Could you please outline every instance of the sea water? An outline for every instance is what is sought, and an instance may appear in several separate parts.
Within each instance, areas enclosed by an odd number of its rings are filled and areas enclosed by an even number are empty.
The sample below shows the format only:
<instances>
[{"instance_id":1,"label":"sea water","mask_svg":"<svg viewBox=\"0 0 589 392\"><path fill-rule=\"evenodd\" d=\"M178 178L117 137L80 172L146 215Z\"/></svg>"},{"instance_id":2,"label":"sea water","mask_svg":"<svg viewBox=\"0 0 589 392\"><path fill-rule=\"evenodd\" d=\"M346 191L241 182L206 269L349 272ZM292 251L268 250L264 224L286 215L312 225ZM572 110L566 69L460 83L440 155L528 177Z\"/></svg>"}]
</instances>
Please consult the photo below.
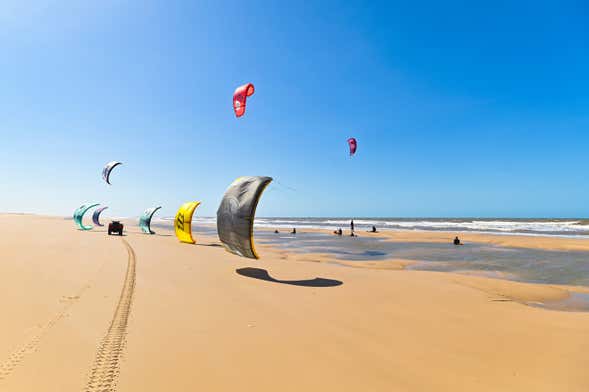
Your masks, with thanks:
<instances>
[{"instance_id":1,"label":"sea water","mask_svg":"<svg viewBox=\"0 0 589 392\"><path fill-rule=\"evenodd\" d=\"M562 219L534 219L524 218L516 219L494 218L362 218L358 217L336 218L283 218L279 217L269 218L264 217L255 219L255 226L261 228L283 229L295 227L299 229L305 228L335 230L340 227L345 230L349 228L351 219L354 219L356 231L367 231L374 225L379 230L404 230L427 231L467 232L502 234L543 235L554 236L581 237L585 236L589 237L589 220L580 218ZM217 220L213 217L199 217L194 219L194 224L215 224ZM173 220L173 217L164 218L164 220Z\"/></svg>"}]
</instances>

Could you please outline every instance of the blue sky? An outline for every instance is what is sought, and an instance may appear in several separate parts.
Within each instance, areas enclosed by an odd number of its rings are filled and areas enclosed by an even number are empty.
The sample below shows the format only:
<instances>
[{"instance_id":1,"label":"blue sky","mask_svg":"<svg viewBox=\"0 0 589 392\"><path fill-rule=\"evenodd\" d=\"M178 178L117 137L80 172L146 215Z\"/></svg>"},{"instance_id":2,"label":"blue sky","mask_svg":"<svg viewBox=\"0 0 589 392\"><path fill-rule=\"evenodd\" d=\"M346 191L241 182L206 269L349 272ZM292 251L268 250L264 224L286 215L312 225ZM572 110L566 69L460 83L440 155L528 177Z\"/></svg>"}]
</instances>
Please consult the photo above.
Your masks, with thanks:
<instances>
[{"instance_id":1,"label":"blue sky","mask_svg":"<svg viewBox=\"0 0 589 392\"><path fill-rule=\"evenodd\" d=\"M70 215L77 206L89 200L108 204L112 215L133 216L153 205L164 205L162 215L172 215L183 201L202 200L200 215L213 216L224 191L233 179L242 175L269 175L277 179L264 195L257 214L265 216L415 216L589 217L588 159L589 133L589 5L581 1L397 2L325 1L291 2L229 1L114 1L88 2L9 0L0 11L0 71L0 123L3 178L0 210ZM234 88L246 82L254 83L257 91L249 100L245 117L236 120L230 103ZM102 166L111 159L125 162L113 172L111 188L100 180ZM351 136L358 138L358 155L348 158L346 140Z\"/></svg>"}]
</instances>

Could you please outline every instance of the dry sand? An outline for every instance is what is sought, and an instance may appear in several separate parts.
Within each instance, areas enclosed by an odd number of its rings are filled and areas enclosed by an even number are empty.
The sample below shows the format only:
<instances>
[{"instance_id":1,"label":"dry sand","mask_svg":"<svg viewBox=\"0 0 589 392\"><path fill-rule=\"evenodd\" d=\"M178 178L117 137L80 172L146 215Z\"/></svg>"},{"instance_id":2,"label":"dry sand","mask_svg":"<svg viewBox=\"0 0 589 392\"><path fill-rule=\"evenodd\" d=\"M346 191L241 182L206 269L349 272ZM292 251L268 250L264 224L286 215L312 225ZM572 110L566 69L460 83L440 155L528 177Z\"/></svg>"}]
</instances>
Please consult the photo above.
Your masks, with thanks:
<instances>
[{"instance_id":1,"label":"dry sand","mask_svg":"<svg viewBox=\"0 0 589 392\"><path fill-rule=\"evenodd\" d=\"M390 268L382 270L379 265L352 268L332 263L326 255L296 255L262 246L262 260L248 260L226 253L214 239L200 237L197 245L180 244L168 231L150 237L131 227L125 237L108 237L103 228L84 233L73 228L73 221L60 218L0 215L2 325L0 331L0 391L478 391L589 391L589 314L553 311L526 306L513 300L541 300L566 296L567 287L534 285L445 273L401 270L404 260L389 261ZM550 249L577 249L588 245L563 239L550 239ZM501 236L501 241L523 241ZM484 235L480 240L500 241Z\"/></svg>"}]
</instances>

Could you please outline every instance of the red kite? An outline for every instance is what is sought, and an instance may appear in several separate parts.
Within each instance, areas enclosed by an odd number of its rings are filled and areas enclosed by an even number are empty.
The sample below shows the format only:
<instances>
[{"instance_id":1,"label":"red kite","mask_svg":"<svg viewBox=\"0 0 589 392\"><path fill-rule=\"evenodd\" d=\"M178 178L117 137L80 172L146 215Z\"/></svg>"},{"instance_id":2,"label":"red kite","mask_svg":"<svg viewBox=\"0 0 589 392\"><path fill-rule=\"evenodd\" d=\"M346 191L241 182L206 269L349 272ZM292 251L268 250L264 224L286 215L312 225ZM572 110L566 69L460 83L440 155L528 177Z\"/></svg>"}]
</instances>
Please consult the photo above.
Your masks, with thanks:
<instances>
[{"instance_id":1,"label":"red kite","mask_svg":"<svg viewBox=\"0 0 589 392\"><path fill-rule=\"evenodd\" d=\"M246 84L241 86L236 89L233 96L233 106L235 113L236 117L240 117L244 115L246 107L246 98L254 94L254 86L251 82Z\"/></svg>"}]
</instances>

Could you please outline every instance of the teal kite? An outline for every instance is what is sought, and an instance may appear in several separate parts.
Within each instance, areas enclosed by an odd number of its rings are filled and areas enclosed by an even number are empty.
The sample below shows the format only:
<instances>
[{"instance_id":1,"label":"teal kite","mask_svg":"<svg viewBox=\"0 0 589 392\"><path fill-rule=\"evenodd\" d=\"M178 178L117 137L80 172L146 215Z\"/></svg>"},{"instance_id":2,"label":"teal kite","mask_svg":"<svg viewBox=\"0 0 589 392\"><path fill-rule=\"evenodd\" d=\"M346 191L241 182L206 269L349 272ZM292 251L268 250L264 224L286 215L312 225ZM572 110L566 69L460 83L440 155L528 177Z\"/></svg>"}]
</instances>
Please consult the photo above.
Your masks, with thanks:
<instances>
[{"instance_id":1,"label":"teal kite","mask_svg":"<svg viewBox=\"0 0 589 392\"><path fill-rule=\"evenodd\" d=\"M84 205L83 205L79 207L79 208L75 210L73 217L75 223L79 228L81 230L90 230L94 227L92 226L85 226L82 221L85 213L92 208L93 208L99 205L99 203L94 204Z\"/></svg>"},{"instance_id":2,"label":"teal kite","mask_svg":"<svg viewBox=\"0 0 589 392\"><path fill-rule=\"evenodd\" d=\"M161 209L161 206L157 206L159 207L150 208L144 211L143 215L140 218L139 224L142 231L147 234L155 234L155 232L151 230L150 226L151 222L151 220L153 216L157 210Z\"/></svg>"}]
</instances>

